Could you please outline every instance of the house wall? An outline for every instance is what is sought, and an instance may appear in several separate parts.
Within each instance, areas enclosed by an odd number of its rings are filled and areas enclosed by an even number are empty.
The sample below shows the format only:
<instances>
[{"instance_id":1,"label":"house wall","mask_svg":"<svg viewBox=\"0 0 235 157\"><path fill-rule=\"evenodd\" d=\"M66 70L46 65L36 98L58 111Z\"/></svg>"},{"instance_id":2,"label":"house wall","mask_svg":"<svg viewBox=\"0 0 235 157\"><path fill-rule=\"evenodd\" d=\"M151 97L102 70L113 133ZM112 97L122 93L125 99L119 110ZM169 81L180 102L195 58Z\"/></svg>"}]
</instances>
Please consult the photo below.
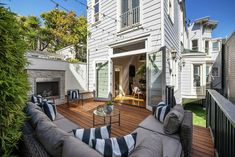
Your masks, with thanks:
<instances>
[{"instance_id":1,"label":"house wall","mask_svg":"<svg viewBox=\"0 0 235 157\"><path fill-rule=\"evenodd\" d=\"M225 45L225 58L224 56L225 62L225 71L224 80L225 84L224 89L225 94L229 100L235 103L235 31L226 42Z\"/></svg>"},{"instance_id":2,"label":"house wall","mask_svg":"<svg viewBox=\"0 0 235 157\"><path fill-rule=\"evenodd\" d=\"M182 102L181 95L181 71L179 65L179 59L181 55L182 50L181 49L181 41L183 41L183 33L185 29L184 26L183 10L181 10L180 6L179 1L174 0L174 19L171 19L168 14L168 2L169 1L165 0L163 1L164 7L164 45L165 45L167 49L167 54L168 52L166 59L168 60L166 63L166 81L167 85L171 85L175 86L175 95L177 103L181 103ZM174 48L177 52L177 56L176 61L171 59L171 57L170 53ZM172 70L172 68L176 68L174 67L177 66L176 71ZM177 81L175 84L175 80L173 83L173 79L177 79ZM173 78L173 77L177 77L178 78Z\"/></svg>"},{"instance_id":3,"label":"house wall","mask_svg":"<svg viewBox=\"0 0 235 157\"><path fill-rule=\"evenodd\" d=\"M28 67L25 69L34 70L60 70L65 71L65 92L70 89L78 89L81 91L86 91L87 89L87 73L86 64L82 63L77 63L75 64L62 61L60 61L44 59L29 57L28 56L28 60L30 63Z\"/></svg>"},{"instance_id":4,"label":"house wall","mask_svg":"<svg viewBox=\"0 0 235 157\"><path fill-rule=\"evenodd\" d=\"M120 21L119 17L120 13L120 1L116 0L110 1L100 1L100 12L104 13L110 17L101 17L101 20L95 24L93 22L93 15L94 9L89 8L87 12L88 24L88 28L91 34L88 38L88 75L89 89L94 91L96 86L95 79L95 62L101 60L110 60L113 54L113 49L112 45L118 44L123 46L127 43L131 43L134 40L143 37L147 40L146 45L146 53L160 48L162 46L161 43L161 0L141 0L140 3L141 25L138 27L124 31L120 31ZM91 8L93 5L93 0L88 0L88 4ZM108 75L110 76L110 84L112 84L112 75ZM116 23L114 19L118 19ZM112 90L110 86L110 91Z\"/></svg>"},{"instance_id":5,"label":"house wall","mask_svg":"<svg viewBox=\"0 0 235 157\"><path fill-rule=\"evenodd\" d=\"M70 58L74 59L76 55L75 50L74 52L74 47L72 46L68 46L64 48L57 51L55 52L58 54L62 55L64 58L65 61L67 59Z\"/></svg>"},{"instance_id":6,"label":"house wall","mask_svg":"<svg viewBox=\"0 0 235 157\"><path fill-rule=\"evenodd\" d=\"M182 92L182 98L195 99L203 99L205 98L206 90L206 63L208 62L209 58L210 57L206 57L206 55L201 54L200 56L197 54L184 54L183 57L185 64L186 65L182 66L182 72L181 76L182 76L181 82L182 84L181 88ZM193 73L193 66L194 64L198 64L202 65L201 72L202 70L201 74L202 80L201 78L202 86L200 87L194 87L193 84L193 78L194 80Z\"/></svg>"}]
</instances>

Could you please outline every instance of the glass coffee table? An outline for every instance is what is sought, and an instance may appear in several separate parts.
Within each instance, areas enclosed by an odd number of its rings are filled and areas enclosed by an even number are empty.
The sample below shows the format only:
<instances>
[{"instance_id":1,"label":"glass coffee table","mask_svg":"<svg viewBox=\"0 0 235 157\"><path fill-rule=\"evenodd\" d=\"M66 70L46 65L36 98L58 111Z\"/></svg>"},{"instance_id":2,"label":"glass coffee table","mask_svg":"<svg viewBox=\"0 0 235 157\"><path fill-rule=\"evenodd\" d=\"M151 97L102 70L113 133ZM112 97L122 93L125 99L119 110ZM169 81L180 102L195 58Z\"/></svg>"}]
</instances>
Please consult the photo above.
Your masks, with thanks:
<instances>
[{"instance_id":1,"label":"glass coffee table","mask_svg":"<svg viewBox=\"0 0 235 157\"><path fill-rule=\"evenodd\" d=\"M93 127L100 125L107 125L107 124L111 125L117 123L118 123L120 127L120 110L115 107L113 109L111 112L108 112L107 108L106 110L106 105L101 105L97 107L93 112ZM103 118L103 123L99 122L101 123L96 123L96 117L100 117ZM116 117L117 117L116 119L115 117ZM114 117L115 119L114 121ZM108 122L107 120L108 118Z\"/></svg>"}]
</instances>

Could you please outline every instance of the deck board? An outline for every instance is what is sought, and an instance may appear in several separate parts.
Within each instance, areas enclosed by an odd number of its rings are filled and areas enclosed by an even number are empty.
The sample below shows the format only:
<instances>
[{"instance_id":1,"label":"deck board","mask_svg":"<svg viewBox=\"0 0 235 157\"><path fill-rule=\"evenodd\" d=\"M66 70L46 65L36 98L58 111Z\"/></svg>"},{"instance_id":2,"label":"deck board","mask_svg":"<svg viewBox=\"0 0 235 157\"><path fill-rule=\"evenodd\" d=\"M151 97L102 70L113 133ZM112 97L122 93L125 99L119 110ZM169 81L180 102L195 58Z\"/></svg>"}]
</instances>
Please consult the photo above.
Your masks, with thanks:
<instances>
[{"instance_id":1,"label":"deck board","mask_svg":"<svg viewBox=\"0 0 235 157\"><path fill-rule=\"evenodd\" d=\"M121 110L121 127L116 124L112 125L112 129L111 136L119 137L130 133L135 130L140 122L144 120L147 116L151 114L151 112L143 108L136 107L127 105L123 105L118 103L114 106ZM92 114L93 110L99 105L103 104L103 102L98 102L86 101L83 107L79 104L74 104L69 107L66 105L59 105L57 108L58 112L65 116L67 118L76 123L81 127L84 128L88 128L93 127ZM194 126L193 129L193 136L192 153L192 157L215 157L214 153L214 149L209 129L198 126ZM98 118L97 117L97 122L102 122L102 119Z\"/></svg>"}]
</instances>

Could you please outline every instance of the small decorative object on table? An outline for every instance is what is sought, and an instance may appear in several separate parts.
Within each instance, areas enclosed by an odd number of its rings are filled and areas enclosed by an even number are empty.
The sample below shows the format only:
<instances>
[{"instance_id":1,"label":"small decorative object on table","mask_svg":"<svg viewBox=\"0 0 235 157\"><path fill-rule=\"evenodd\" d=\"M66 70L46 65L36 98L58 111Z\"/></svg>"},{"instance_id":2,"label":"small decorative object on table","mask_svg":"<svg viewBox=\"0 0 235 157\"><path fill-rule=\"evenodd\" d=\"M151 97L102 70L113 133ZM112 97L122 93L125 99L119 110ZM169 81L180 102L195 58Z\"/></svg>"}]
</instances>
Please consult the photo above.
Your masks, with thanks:
<instances>
[{"instance_id":1,"label":"small decorative object on table","mask_svg":"<svg viewBox=\"0 0 235 157\"><path fill-rule=\"evenodd\" d=\"M112 101L108 101L107 104L106 108L108 113L111 113L113 110L113 102Z\"/></svg>"}]
</instances>

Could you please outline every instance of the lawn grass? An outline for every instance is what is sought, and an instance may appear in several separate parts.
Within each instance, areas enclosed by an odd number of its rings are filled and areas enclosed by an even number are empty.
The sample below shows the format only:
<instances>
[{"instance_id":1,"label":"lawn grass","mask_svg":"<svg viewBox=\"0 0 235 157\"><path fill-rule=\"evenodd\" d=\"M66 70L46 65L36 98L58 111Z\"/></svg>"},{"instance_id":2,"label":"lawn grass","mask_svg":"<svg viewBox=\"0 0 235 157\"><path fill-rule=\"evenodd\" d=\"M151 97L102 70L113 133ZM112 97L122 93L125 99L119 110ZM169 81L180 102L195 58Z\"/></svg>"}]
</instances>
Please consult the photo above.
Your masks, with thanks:
<instances>
[{"instance_id":1,"label":"lawn grass","mask_svg":"<svg viewBox=\"0 0 235 157\"><path fill-rule=\"evenodd\" d=\"M206 113L201 104L197 103L196 103L192 102L194 103L189 103L184 105L184 109L187 110L188 110L192 111L193 115L193 125L197 125L199 126L206 127Z\"/></svg>"}]
</instances>

